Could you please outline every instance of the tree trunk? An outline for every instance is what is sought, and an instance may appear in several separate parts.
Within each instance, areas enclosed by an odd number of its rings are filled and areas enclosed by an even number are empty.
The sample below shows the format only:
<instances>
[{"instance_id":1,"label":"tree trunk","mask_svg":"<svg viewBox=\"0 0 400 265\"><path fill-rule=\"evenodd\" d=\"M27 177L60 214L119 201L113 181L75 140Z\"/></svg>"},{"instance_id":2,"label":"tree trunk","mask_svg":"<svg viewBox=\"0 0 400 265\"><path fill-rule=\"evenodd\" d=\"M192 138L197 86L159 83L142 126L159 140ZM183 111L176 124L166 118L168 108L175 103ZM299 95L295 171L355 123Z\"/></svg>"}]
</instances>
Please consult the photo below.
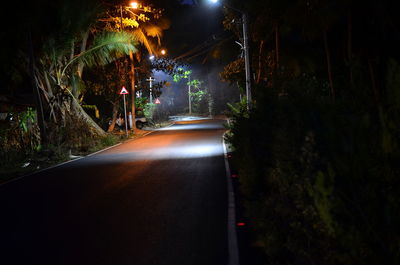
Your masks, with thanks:
<instances>
[{"instance_id":1,"label":"tree trunk","mask_svg":"<svg viewBox=\"0 0 400 265\"><path fill-rule=\"evenodd\" d=\"M69 60L72 60L74 58L75 50L75 41L74 38L71 42L71 45L70 56Z\"/></svg>"},{"instance_id":2,"label":"tree trunk","mask_svg":"<svg viewBox=\"0 0 400 265\"><path fill-rule=\"evenodd\" d=\"M43 104L41 94L35 80L35 70L34 51L33 47L32 36L30 28L29 29L28 35L29 49L29 66L31 78L31 83L35 98L35 101L37 112L38 125L40 130L40 137L41 143L46 143L47 141L47 135L45 126L44 115Z\"/></svg>"},{"instance_id":3,"label":"tree trunk","mask_svg":"<svg viewBox=\"0 0 400 265\"><path fill-rule=\"evenodd\" d=\"M107 132L113 132L113 131L115 127L116 121L118 114L118 110L119 100L116 100L118 101L112 103L113 107L112 114L112 119L111 123L108 128Z\"/></svg>"},{"instance_id":4,"label":"tree trunk","mask_svg":"<svg viewBox=\"0 0 400 265\"><path fill-rule=\"evenodd\" d=\"M349 72L350 84L353 89L354 86L353 65L352 44L352 33L353 35L352 28L352 18L351 11L349 11L348 14L348 39L347 48L348 58Z\"/></svg>"},{"instance_id":5,"label":"tree trunk","mask_svg":"<svg viewBox=\"0 0 400 265\"><path fill-rule=\"evenodd\" d=\"M131 78L131 99L132 101L131 106L132 124L132 129L135 130L136 128L136 111L135 100L136 96L135 81L135 72L134 59L132 51L130 49L129 53L131 65L131 74L130 72ZM126 122L128 122L127 120Z\"/></svg>"},{"instance_id":6,"label":"tree trunk","mask_svg":"<svg viewBox=\"0 0 400 265\"><path fill-rule=\"evenodd\" d=\"M381 133L381 142L384 153L391 153L394 147L391 143L391 134L385 118L385 112L381 103L378 83L374 69L374 67L373 62L371 58L368 58L368 64L371 81L372 88L374 96L374 100L376 105L377 110L382 132Z\"/></svg>"},{"instance_id":7,"label":"tree trunk","mask_svg":"<svg viewBox=\"0 0 400 265\"><path fill-rule=\"evenodd\" d=\"M72 92L75 98L78 99L80 95L81 91L80 86L81 86L83 70L84 68L84 63L80 62L79 62L76 69L76 74L75 76L73 72L72 75L72 79L76 79L76 80L72 82ZM89 38L89 30L86 30L88 31L82 33L82 40L80 48L80 54L84 53L86 51L88 36Z\"/></svg>"},{"instance_id":8,"label":"tree trunk","mask_svg":"<svg viewBox=\"0 0 400 265\"><path fill-rule=\"evenodd\" d=\"M327 30L324 30L323 34L324 44L326 56L327 63L327 67L329 82L330 89L331 95L333 100L335 100L335 90L333 84L332 72L331 65L330 49L329 48L327 36Z\"/></svg>"},{"instance_id":9,"label":"tree trunk","mask_svg":"<svg viewBox=\"0 0 400 265\"><path fill-rule=\"evenodd\" d=\"M258 64L258 71L256 83L258 84L260 82L262 71L262 52L264 44L264 40L261 40L260 43L259 47Z\"/></svg>"},{"instance_id":10,"label":"tree trunk","mask_svg":"<svg viewBox=\"0 0 400 265\"><path fill-rule=\"evenodd\" d=\"M368 64L371 81L373 93L374 95L374 99L377 105L379 105L380 100L377 83L376 81L375 72L373 66L372 60L370 59L368 59Z\"/></svg>"},{"instance_id":11,"label":"tree trunk","mask_svg":"<svg viewBox=\"0 0 400 265\"><path fill-rule=\"evenodd\" d=\"M89 35L89 30L88 30L82 33L82 40L80 52L81 54L85 52L86 50L87 42ZM84 63L80 62L78 65L78 67L77 72L79 77L82 78L83 69L84 67Z\"/></svg>"},{"instance_id":12,"label":"tree trunk","mask_svg":"<svg viewBox=\"0 0 400 265\"><path fill-rule=\"evenodd\" d=\"M279 48L280 44L279 35L279 27L277 21L275 24L275 44L276 60L276 70L279 71L279 62L280 58L279 58L280 56L279 51L280 53Z\"/></svg>"},{"instance_id":13,"label":"tree trunk","mask_svg":"<svg viewBox=\"0 0 400 265\"><path fill-rule=\"evenodd\" d=\"M86 113L77 100L73 97L72 96L72 101L73 109L77 117L82 118L89 126L89 127L93 129L93 133L94 133L99 136L106 136L106 132Z\"/></svg>"}]
</instances>

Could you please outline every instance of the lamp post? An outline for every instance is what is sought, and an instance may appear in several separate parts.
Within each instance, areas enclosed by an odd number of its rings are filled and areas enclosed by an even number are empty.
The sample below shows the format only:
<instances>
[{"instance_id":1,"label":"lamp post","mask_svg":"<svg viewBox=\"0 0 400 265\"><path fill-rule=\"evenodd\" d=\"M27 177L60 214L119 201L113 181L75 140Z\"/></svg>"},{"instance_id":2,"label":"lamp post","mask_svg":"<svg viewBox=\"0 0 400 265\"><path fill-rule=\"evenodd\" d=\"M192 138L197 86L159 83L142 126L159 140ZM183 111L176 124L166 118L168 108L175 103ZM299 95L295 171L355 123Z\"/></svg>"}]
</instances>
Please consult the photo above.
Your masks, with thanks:
<instances>
[{"instance_id":1,"label":"lamp post","mask_svg":"<svg viewBox=\"0 0 400 265\"><path fill-rule=\"evenodd\" d=\"M246 12L243 11L234 7L224 4L225 7L229 8L238 12L242 15L242 22L243 40L243 44L245 64L246 89L247 109L249 110L251 106L252 97L251 94L251 82L250 61L249 49L248 38L248 18ZM213 4L217 4L220 0L208 0Z\"/></svg>"},{"instance_id":2,"label":"lamp post","mask_svg":"<svg viewBox=\"0 0 400 265\"><path fill-rule=\"evenodd\" d=\"M249 51L248 38L248 24L247 17L246 13L242 13L243 33L244 48L245 56L245 64L246 84L246 89L247 107L248 111L250 109L251 101L252 100L251 95L251 84L250 63Z\"/></svg>"},{"instance_id":3,"label":"lamp post","mask_svg":"<svg viewBox=\"0 0 400 265\"><path fill-rule=\"evenodd\" d=\"M131 63L131 102L131 112L133 117L135 117L136 110L135 101L136 92L135 85L136 82L135 77L135 72L134 59L132 50L129 50L129 56ZM127 11L135 16L139 16L129 10L130 8L134 9L138 9L139 5L136 1L132 1L129 5L124 7L122 5L118 6L120 7L120 29L122 32L124 27L123 24L123 10ZM132 122L131 130L136 128L136 126L135 122Z\"/></svg>"}]
</instances>

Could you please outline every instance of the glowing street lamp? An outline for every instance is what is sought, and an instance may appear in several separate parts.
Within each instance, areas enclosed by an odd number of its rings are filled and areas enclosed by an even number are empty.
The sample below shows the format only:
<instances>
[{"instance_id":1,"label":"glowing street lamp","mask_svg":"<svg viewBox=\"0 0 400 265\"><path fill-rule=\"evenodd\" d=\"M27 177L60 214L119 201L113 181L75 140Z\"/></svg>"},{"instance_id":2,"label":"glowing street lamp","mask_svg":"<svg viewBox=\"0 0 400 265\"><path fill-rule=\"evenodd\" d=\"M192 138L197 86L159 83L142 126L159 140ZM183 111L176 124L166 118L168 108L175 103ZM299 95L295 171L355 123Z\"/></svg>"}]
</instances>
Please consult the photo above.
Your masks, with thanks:
<instances>
[{"instance_id":1,"label":"glowing street lamp","mask_svg":"<svg viewBox=\"0 0 400 265\"><path fill-rule=\"evenodd\" d=\"M248 111L250 109L251 101L251 83L250 62L249 50L248 39L248 27L247 14L241 10L238 9L233 7L226 4L223 5L229 8L238 12L242 15L243 37L243 47L245 55L245 63L246 85L246 89L247 107ZM220 0L208 0L213 4L217 4Z\"/></svg>"},{"instance_id":2,"label":"glowing street lamp","mask_svg":"<svg viewBox=\"0 0 400 265\"><path fill-rule=\"evenodd\" d=\"M159 52L161 52L161 55L166 55L167 51L164 49L163 49Z\"/></svg>"},{"instance_id":3,"label":"glowing street lamp","mask_svg":"<svg viewBox=\"0 0 400 265\"><path fill-rule=\"evenodd\" d=\"M139 7L139 6L138 2L134 1L132 2L130 2L130 6L134 9L138 9Z\"/></svg>"}]
</instances>

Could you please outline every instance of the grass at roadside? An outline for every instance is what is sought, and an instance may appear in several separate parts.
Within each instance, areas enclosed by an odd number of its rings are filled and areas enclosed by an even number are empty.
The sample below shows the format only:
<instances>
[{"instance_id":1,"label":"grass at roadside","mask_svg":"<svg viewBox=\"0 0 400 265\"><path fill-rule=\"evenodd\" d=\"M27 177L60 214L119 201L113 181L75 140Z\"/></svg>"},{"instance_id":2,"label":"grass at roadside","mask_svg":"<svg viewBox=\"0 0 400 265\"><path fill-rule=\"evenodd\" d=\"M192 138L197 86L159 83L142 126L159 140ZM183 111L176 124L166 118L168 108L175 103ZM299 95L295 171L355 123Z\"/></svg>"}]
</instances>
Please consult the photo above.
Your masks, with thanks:
<instances>
[{"instance_id":1,"label":"grass at roadside","mask_svg":"<svg viewBox=\"0 0 400 265\"><path fill-rule=\"evenodd\" d=\"M8 181L52 166L90 154L116 144L124 140L124 138L117 135L107 135L107 136L93 141L88 148L76 149L72 151L69 147L60 145L56 146L50 144L42 148L38 151L33 151L26 154L19 152L9 152L6 154L1 154L0 171L0 184Z\"/></svg>"},{"instance_id":2,"label":"grass at roadside","mask_svg":"<svg viewBox=\"0 0 400 265\"><path fill-rule=\"evenodd\" d=\"M145 126L144 129L151 129L149 130L161 128L171 125L171 121L159 121L161 122L156 122L154 123L150 126Z\"/></svg>"},{"instance_id":3,"label":"grass at roadside","mask_svg":"<svg viewBox=\"0 0 400 265\"><path fill-rule=\"evenodd\" d=\"M105 137L94 140L84 148L71 148L67 146L59 145L60 146L48 145L37 151L33 151L26 154L22 152L9 152L0 154L0 184L22 176L27 175L46 168L57 165L61 163L79 158L96 152L112 146L124 141L141 137L149 131L140 130L136 130L135 133L130 132L129 136L127 138L124 131L111 134L109 134ZM155 126L157 128L168 125L166 122Z\"/></svg>"},{"instance_id":4,"label":"grass at roadside","mask_svg":"<svg viewBox=\"0 0 400 265\"><path fill-rule=\"evenodd\" d=\"M60 145L48 145L39 151L34 151L27 153L17 151L4 153L5 152L0 152L0 184L22 176L27 175L46 168L57 165L61 163L83 157L125 141L141 137L149 132L149 131L167 126L172 123L169 121L160 121L144 128L142 130L136 129L134 133L130 130L128 138L124 130L116 131L102 138L96 139L97 140L90 139L86 145L76 148Z\"/></svg>"}]
</instances>

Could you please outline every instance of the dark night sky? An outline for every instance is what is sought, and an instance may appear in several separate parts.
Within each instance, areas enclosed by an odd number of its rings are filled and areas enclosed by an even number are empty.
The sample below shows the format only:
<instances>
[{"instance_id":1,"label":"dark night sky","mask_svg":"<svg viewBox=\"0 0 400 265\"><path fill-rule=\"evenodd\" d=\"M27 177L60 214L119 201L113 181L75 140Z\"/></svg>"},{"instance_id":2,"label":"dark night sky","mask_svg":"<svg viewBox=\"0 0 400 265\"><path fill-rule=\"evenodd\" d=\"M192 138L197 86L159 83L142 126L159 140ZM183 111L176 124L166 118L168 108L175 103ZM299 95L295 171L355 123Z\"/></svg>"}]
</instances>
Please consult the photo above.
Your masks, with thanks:
<instances>
[{"instance_id":1,"label":"dark night sky","mask_svg":"<svg viewBox=\"0 0 400 265\"><path fill-rule=\"evenodd\" d=\"M209 39L212 35L220 33L224 31L222 24L223 15L221 8L208 5L204 2L200 2L199 4L183 5L171 8L165 7L165 16L171 19L171 28L165 32L164 43L169 52L171 57L176 57ZM183 2L189 2L194 3L191 1L187 0Z\"/></svg>"},{"instance_id":2,"label":"dark night sky","mask_svg":"<svg viewBox=\"0 0 400 265\"><path fill-rule=\"evenodd\" d=\"M141 0L140 2L153 5L155 7L164 9L164 16L171 20L171 26L169 30L165 31L163 42L170 53L171 57L176 56L203 42L212 35L223 31L222 21L223 17L221 7L211 5L205 0L184 0L181 5L178 0ZM42 31L53 30L53 27L57 27L53 21L57 22L58 12L62 12L57 4L66 0L39 0L27 4L20 2L15 2L11 3L12 9L19 10L15 19L15 23L10 24L5 17L3 17L4 23L8 24L7 30L15 33L21 31L20 27L24 26L28 20L33 30L38 27ZM129 0L108 0L105 2L116 4L116 5L129 3ZM47 14L46 16L38 15L35 18L35 14ZM18 27L14 24L22 24ZM67 0L69 1L80 1L78 0ZM81 1L83 6L85 1ZM87 0L89 2L94 0Z\"/></svg>"},{"instance_id":3,"label":"dark night sky","mask_svg":"<svg viewBox=\"0 0 400 265\"><path fill-rule=\"evenodd\" d=\"M191 2L191 4L172 6L165 3L169 1L162 1L162 6L165 10L165 16L171 19L171 27L165 32L163 40L163 45L167 48L170 58L175 58L193 50L193 49L202 46L202 48L192 54L196 54L206 50L219 42L219 37L224 38L233 34L224 30L222 23L223 19L223 11L221 6L214 6L207 4L207 0L198 1L194 2L187 0L184 2ZM220 106L225 106L227 101L237 100L239 93L236 88L232 88L226 83L221 82L219 74L227 63L224 59L218 58L211 60L204 61L208 53L204 53L187 62L189 69L193 71L193 77L207 83L214 96L216 101ZM172 86L180 92L175 92L179 94L185 91L184 82ZM240 52L233 49L234 54L228 58L231 62ZM223 44L228 44L235 45L233 38ZM185 104L186 95L184 92L181 101Z\"/></svg>"},{"instance_id":4,"label":"dark night sky","mask_svg":"<svg viewBox=\"0 0 400 265\"><path fill-rule=\"evenodd\" d=\"M223 33L228 34L223 28L222 22L223 18L222 8L219 6L214 6L207 4L207 0L201 0L193 1L185 0L183 3L177 0L141 0L145 4L151 4L155 7L164 9L164 16L172 21L169 29L164 32L162 44L167 50L170 58L175 58L191 50L195 47L213 38L213 36ZM3 63L2 68L4 73L11 69L10 64L15 56L14 50L16 46L20 46L25 49L27 37L27 24L32 30L35 45L38 45L47 32L51 32L61 27L59 16L62 11L59 4L65 1L73 1L78 2L83 7L87 0L38 0L39 1L29 3L15 2L11 3L14 7L11 9L19 10L13 24L4 28L0 35L4 37L7 36L9 40L3 47L0 57ZM225 64L214 60L211 65L206 66L201 64L191 65L192 69L197 68L205 74L212 72L215 80L217 81L219 69ZM127 4L130 0L106 0L111 5ZM198 63L204 59L206 54L196 57ZM0 75L0 81L9 77L6 74ZM8 89L7 86L2 85L1 91ZM30 92L30 86L27 84L22 87L27 88ZM8 83L4 80L3 84ZM4 16L2 19L7 20ZM88 0L90 2L95 0Z\"/></svg>"}]
</instances>

